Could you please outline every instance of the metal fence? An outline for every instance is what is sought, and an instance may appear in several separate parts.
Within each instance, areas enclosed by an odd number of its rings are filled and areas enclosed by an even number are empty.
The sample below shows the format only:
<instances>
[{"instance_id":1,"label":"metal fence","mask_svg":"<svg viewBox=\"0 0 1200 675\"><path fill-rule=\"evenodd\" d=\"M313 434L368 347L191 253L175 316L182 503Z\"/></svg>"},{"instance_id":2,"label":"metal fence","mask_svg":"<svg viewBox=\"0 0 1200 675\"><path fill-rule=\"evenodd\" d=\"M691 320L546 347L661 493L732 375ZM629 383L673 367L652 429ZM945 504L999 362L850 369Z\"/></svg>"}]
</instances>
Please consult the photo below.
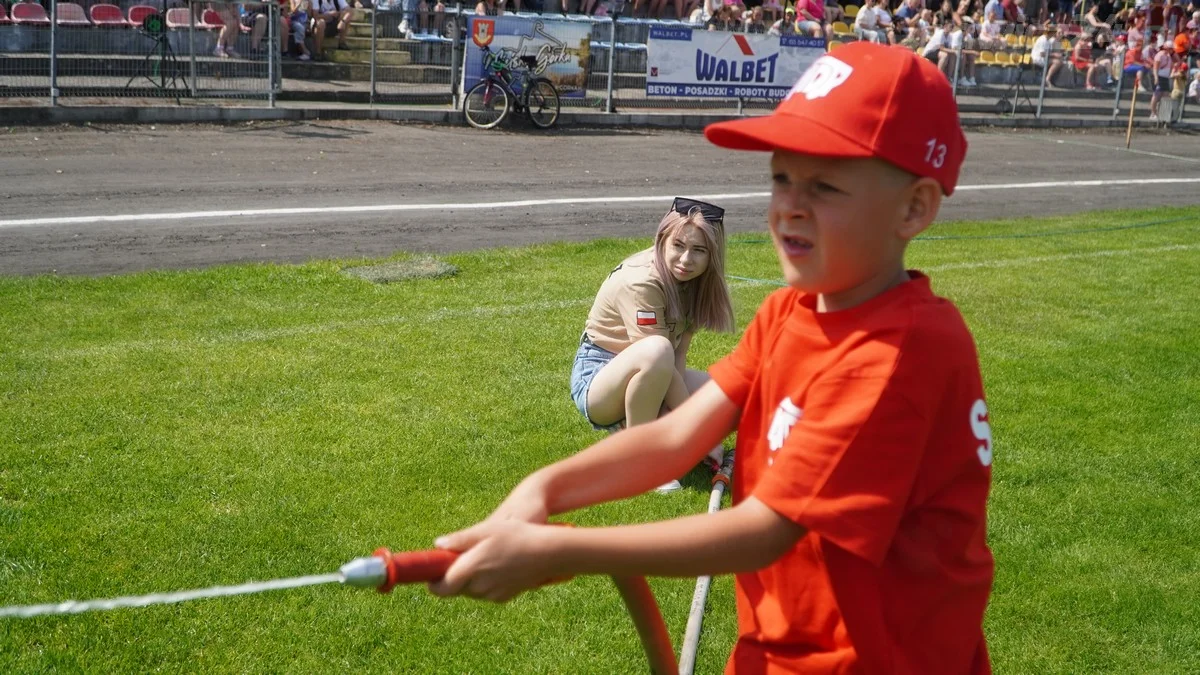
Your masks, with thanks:
<instances>
[{"instance_id":1,"label":"metal fence","mask_svg":"<svg viewBox=\"0 0 1200 675\"><path fill-rule=\"evenodd\" d=\"M927 52L951 81L961 111L979 113L993 112L1000 116L1031 116L1037 118L1066 114L1079 119L1135 119L1139 113L1151 121L1167 124L1183 120L1200 121L1200 106L1189 106L1186 95L1187 79L1197 71L1195 54L1171 55L1172 74L1163 77L1162 91L1155 94L1155 77L1149 64L1165 36L1161 31L1148 30L1143 34L1123 32L1118 40L1113 31L1070 24L1045 27L1020 25L968 24L963 28L946 31L940 48Z\"/></svg>"},{"instance_id":2,"label":"metal fence","mask_svg":"<svg viewBox=\"0 0 1200 675\"><path fill-rule=\"evenodd\" d=\"M906 46L937 64L947 76L963 113L1039 117L1063 115L1112 119L1129 114L1148 116L1154 78L1140 58L1130 58L1127 44L1083 34L1083 26L1062 24L1047 36L1041 28L1011 23L965 23L962 29L922 23L908 30L898 22L873 34L840 20L811 35L797 35L796 25L777 23L769 33L717 30L680 21L522 12L476 17L473 7L436 0L377 0L374 7L353 8L343 0L307 0L298 6L306 21L291 12L292 1L234 3L227 0L148 0L150 6L85 5L48 0L46 19L0 26L0 97L35 97L37 103L101 102L111 98L265 99L273 105L276 95L294 100L459 105L464 85L477 75L480 42L508 51L515 64L517 53L538 56L538 72L560 84L563 107L611 112L636 110L762 112L774 107L801 68L817 56L853 40L873 38ZM1159 121L1200 121L1200 106L1178 99L1179 81L1172 76L1170 90L1154 97ZM1138 38L1143 46L1161 35L1149 29ZM146 25L146 13L159 17L161 30ZM1187 65L1195 72L1194 54Z\"/></svg>"},{"instance_id":3,"label":"metal fence","mask_svg":"<svg viewBox=\"0 0 1200 675\"><path fill-rule=\"evenodd\" d=\"M0 98L46 100L52 105L89 103L114 98L176 99L243 98L262 99L272 103L278 87L278 52L265 45L276 44L280 10L275 3L250 2L240 4L194 0L180 0L176 6L133 5L126 8L106 3L93 3L85 9L81 3L51 1L48 10L33 2L13 6L13 24L0 26Z\"/></svg>"},{"instance_id":4,"label":"metal fence","mask_svg":"<svg viewBox=\"0 0 1200 675\"><path fill-rule=\"evenodd\" d=\"M396 2L379 2L373 11L359 14L369 21L369 37L349 39L351 52L337 54L335 61L355 64L353 68L364 70L370 82L370 102L432 103L451 103L461 64L460 50L462 46L461 32L459 24L462 14L461 5L456 5L447 13L445 4L434 0L396 0Z\"/></svg>"}]
</instances>

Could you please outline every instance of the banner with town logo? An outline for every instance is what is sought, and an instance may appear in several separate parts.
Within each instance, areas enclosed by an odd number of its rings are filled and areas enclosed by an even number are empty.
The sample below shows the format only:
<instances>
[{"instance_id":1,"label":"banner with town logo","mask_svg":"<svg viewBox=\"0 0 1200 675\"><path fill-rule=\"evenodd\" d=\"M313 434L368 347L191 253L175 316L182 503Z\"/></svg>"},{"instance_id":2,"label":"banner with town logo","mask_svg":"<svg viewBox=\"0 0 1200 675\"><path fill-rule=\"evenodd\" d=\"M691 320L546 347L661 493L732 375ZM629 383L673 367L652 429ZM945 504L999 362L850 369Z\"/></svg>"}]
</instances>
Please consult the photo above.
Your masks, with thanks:
<instances>
[{"instance_id":1,"label":"banner with town logo","mask_svg":"<svg viewBox=\"0 0 1200 675\"><path fill-rule=\"evenodd\" d=\"M588 73L591 23L511 16L471 16L468 23L464 69L463 92L467 91L484 77L484 55L487 50L492 56L501 58L514 70L524 69L519 56L532 55L538 57L534 74L548 79L558 87L560 96L566 98L581 98L585 95Z\"/></svg>"},{"instance_id":2,"label":"banner with town logo","mask_svg":"<svg viewBox=\"0 0 1200 675\"><path fill-rule=\"evenodd\" d=\"M826 52L824 39L793 35L776 36L699 30L680 27L651 26L648 44L646 91L647 96L782 99L808 67Z\"/></svg>"}]
</instances>

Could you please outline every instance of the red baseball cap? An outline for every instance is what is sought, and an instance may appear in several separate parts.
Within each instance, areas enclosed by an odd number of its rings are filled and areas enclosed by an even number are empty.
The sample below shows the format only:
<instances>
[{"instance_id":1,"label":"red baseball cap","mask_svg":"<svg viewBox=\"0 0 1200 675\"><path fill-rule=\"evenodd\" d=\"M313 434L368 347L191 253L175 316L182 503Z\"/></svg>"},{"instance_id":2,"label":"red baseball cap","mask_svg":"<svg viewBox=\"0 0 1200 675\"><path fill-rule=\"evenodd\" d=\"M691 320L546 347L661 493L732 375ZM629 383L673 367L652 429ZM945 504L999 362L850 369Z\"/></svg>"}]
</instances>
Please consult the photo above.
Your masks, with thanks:
<instances>
[{"instance_id":1,"label":"red baseball cap","mask_svg":"<svg viewBox=\"0 0 1200 675\"><path fill-rule=\"evenodd\" d=\"M734 149L762 151L783 150L807 155L844 158L878 158L919 176L935 178L947 196L954 191L967 148L951 86L938 67L906 48L859 41L842 47L815 60L771 115L711 124L705 130L706 137L718 146Z\"/></svg>"}]
</instances>

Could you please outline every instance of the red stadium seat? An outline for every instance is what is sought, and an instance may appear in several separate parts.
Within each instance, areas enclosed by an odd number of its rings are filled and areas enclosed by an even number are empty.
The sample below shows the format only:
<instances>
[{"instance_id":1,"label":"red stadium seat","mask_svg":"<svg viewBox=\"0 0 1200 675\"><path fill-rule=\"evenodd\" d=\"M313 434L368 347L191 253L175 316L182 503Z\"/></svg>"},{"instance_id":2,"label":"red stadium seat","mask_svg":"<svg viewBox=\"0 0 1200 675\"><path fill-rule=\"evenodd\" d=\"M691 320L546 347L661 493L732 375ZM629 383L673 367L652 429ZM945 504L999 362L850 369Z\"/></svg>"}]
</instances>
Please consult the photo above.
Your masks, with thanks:
<instances>
[{"instance_id":1,"label":"red stadium seat","mask_svg":"<svg viewBox=\"0 0 1200 675\"><path fill-rule=\"evenodd\" d=\"M219 28L224 26L224 21L216 11L211 9L205 9L202 15L201 23L197 26L209 29Z\"/></svg>"},{"instance_id":2,"label":"red stadium seat","mask_svg":"<svg viewBox=\"0 0 1200 675\"><path fill-rule=\"evenodd\" d=\"M169 29L184 29L188 28L191 21L189 9L185 8L171 8L166 11L165 22ZM198 21L197 27L202 26Z\"/></svg>"},{"instance_id":3,"label":"red stadium seat","mask_svg":"<svg viewBox=\"0 0 1200 675\"><path fill-rule=\"evenodd\" d=\"M98 26L114 26L121 27L129 24L118 6L111 4L94 4L89 9L89 15L92 23Z\"/></svg>"},{"instance_id":4,"label":"red stadium seat","mask_svg":"<svg viewBox=\"0 0 1200 675\"><path fill-rule=\"evenodd\" d=\"M50 26L49 18L44 8L39 4L31 2L23 2L12 5L11 18L14 24L27 25Z\"/></svg>"},{"instance_id":5,"label":"red stadium seat","mask_svg":"<svg viewBox=\"0 0 1200 675\"><path fill-rule=\"evenodd\" d=\"M91 26L92 24L82 6L78 4L69 2L58 2L57 21L58 25L75 26Z\"/></svg>"},{"instance_id":6,"label":"red stadium seat","mask_svg":"<svg viewBox=\"0 0 1200 675\"><path fill-rule=\"evenodd\" d=\"M159 12L156 8L146 5L135 5L128 10L128 21L130 25L136 26L140 27L147 15Z\"/></svg>"}]
</instances>

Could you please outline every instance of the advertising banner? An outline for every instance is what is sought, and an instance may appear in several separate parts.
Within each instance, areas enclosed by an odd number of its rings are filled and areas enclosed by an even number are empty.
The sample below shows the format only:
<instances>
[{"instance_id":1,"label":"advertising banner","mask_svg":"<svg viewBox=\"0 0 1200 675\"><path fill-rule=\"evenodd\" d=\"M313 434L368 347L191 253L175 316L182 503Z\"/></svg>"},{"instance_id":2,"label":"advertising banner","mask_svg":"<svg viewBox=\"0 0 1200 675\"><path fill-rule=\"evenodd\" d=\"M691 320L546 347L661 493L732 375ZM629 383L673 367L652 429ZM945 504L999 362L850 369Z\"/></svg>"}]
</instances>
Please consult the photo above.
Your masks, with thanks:
<instances>
[{"instance_id":1,"label":"advertising banner","mask_svg":"<svg viewBox=\"0 0 1200 675\"><path fill-rule=\"evenodd\" d=\"M484 77L484 55L487 50L492 56L502 58L514 71L526 67L519 61L519 56L532 55L538 57L534 74L549 79L558 89L561 98L583 98L587 82L591 23L573 22L512 16L471 16L468 23L465 57L463 92L467 91Z\"/></svg>"},{"instance_id":2,"label":"advertising banner","mask_svg":"<svg viewBox=\"0 0 1200 675\"><path fill-rule=\"evenodd\" d=\"M826 52L824 39L794 35L777 36L698 30L682 27L652 26L649 33L647 63L647 96L782 99L807 68Z\"/></svg>"}]
</instances>

